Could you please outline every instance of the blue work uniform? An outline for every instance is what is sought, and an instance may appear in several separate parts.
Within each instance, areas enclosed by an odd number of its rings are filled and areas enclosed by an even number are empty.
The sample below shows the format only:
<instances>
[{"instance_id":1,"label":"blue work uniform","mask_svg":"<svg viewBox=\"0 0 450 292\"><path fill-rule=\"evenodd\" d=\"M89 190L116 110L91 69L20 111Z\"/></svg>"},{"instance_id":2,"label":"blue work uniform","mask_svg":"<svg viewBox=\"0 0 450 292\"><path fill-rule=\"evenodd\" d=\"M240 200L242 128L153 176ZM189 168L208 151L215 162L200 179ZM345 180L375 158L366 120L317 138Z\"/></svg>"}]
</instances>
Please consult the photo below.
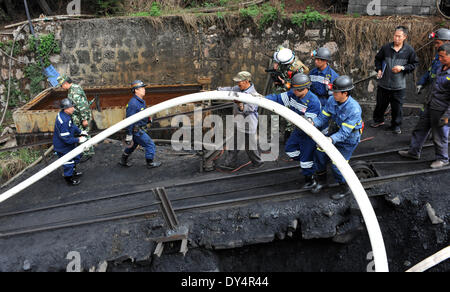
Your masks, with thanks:
<instances>
[{"instance_id":1,"label":"blue work uniform","mask_svg":"<svg viewBox=\"0 0 450 292\"><path fill-rule=\"evenodd\" d=\"M53 141L54 149L59 158L63 157L65 155L70 152L78 146L79 138L74 137L81 134L81 130L73 123L71 116L63 111L58 113L55 123ZM82 154L80 154L72 160L67 162L63 165L64 173L64 177L72 177L75 167L80 161Z\"/></svg>"},{"instance_id":2,"label":"blue work uniform","mask_svg":"<svg viewBox=\"0 0 450 292\"><path fill-rule=\"evenodd\" d=\"M333 96L333 93L330 91L329 84L332 84L339 75L328 65L322 72L318 68L314 68L309 74L310 79L312 83L310 90L319 98L322 108L326 104L329 98Z\"/></svg>"},{"instance_id":3,"label":"blue work uniform","mask_svg":"<svg viewBox=\"0 0 450 292\"><path fill-rule=\"evenodd\" d=\"M426 102L425 109L418 122L413 132L410 146L409 153L420 157L423 146L431 131L433 134L433 140L435 148L436 160L440 160L445 162L449 161L448 145L449 131L449 125L441 125L440 122L441 118L450 118L450 69L443 70L443 64L436 70L436 77L429 97Z\"/></svg>"},{"instance_id":4,"label":"blue work uniform","mask_svg":"<svg viewBox=\"0 0 450 292\"><path fill-rule=\"evenodd\" d=\"M155 155L156 147L153 141L148 134L144 129L145 129L150 119L145 118L127 127L126 131L128 135L132 135L134 144L130 147L125 149L124 151L128 156L134 152L138 145L140 145L145 148L145 158L149 160L153 160ZM146 109L146 102L142 99L135 95L134 95L127 105L126 112L126 118L138 113Z\"/></svg>"},{"instance_id":5,"label":"blue work uniform","mask_svg":"<svg viewBox=\"0 0 450 292\"><path fill-rule=\"evenodd\" d=\"M349 161L354 151L359 143L363 126L362 115L362 111L359 103L350 96L349 96L348 100L340 105L333 97L330 97L327 103L318 117L313 120L316 127L320 130L328 126L330 119L336 123L338 131L334 133L328 133L327 136L331 137L335 146L347 161ZM323 150L318 148L316 152L315 163L316 163L317 173L321 173L326 172L327 163L331 160ZM335 178L338 183L345 183L345 179L337 168L333 163L333 173Z\"/></svg>"},{"instance_id":6,"label":"blue work uniform","mask_svg":"<svg viewBox=\"0 0 450 292\"><path fill-rule=\"evenodd\" d=\"M437 54L430 67L426 73L422 76L417 84L417 85L421 85L424 86L431 82L436 78L436 74L438 70L442 65L440 61L439 60L439 55Z\"/></svg>"},{"instance_id":7,"label":"blue work uniform","mask_svg":"<svg viewBox=\"0 0 450 292\"><path fill-rule=\"evenodd\" d=\"M308 135L298 128L295 128L288 140L285 147L286 154L293 159L300 162L303 174L306 176L310 176L314 174L314 154L316 147L316 143ZM294 94L292 90L291 91L279 94L272 94L265 97L289 108L298 114L307 118L315 119L320 112L321 108L320 102L318 98L314 93L310 91L301 99Z\"/></svg>"}]
</instances>

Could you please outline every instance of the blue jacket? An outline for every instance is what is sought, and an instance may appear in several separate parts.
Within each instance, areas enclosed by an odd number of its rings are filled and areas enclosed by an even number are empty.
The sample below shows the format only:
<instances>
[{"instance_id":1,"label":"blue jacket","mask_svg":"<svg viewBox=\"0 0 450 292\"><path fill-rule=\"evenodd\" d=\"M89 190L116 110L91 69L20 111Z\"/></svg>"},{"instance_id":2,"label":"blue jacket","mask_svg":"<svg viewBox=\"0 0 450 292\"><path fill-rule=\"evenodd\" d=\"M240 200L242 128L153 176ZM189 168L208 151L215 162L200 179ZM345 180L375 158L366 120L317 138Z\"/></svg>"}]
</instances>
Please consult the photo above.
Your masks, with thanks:
<instances>
[{"instance_id":1,"label":"blue jacket","mask_svg":"<svg viewBox=\"0 0 450 292\"><path fill-rule=\"evenodd\" d=\"M321 130L328 127L330 118L337 124L339 129L337 133L332 133L331 137L334 144L340 143L345 144L357 144L360 142L361 130L363 126L362 115L362 110L358 102L350 96L346 102L340 105L335 101L334 97L330 97L327 103L318 117L313 121L316 127Z\"/></svg>"},{"instance_id":2,"label":"blue jacket","mask_svg":"<svg viewBox=\"0 0 450 292\"><path fill-rule=\"evenodd\" d=\"M146 104L145 100L142 99L135 95L131 98L131 99L127 105L126 112L126 118L127 118L146 109ZM146 118L145 118L127 127L127 134L129 135L133 135L133 129L136 125L137 128L146 127L150 119Z\"/></svg>"},{"instance_id":3,"label":"blue jacket","mask_svg":"<svg viewBox=\"0 0 450 292\"><path fill-rule=\"evenodd\" d=\"M436 73L436 77L430 96L429 100L429 105L431 109L444 112L442 117L450 118L450 69L443 71L443 64L438 69Z\"/></svg>"},{"instance_id":4,"label":"blue jacket","mask_svg":"<svg viewBox=\"0 0 450 292\"><path fill-rule=\"evenodd\" d=\"M298 114L307 118L315 119L319 115L321 108L320 102L317 96L311 91L308 92L306 96L301 99L294 94L292 90L291 91L279 94L273 94L266 96L266 98L273 101L285 106L289 108Z\"/></svg>"},{"instance_id":5,"label":"blue jacket","mask_svg":"<svg viewBox=\"0 0 450 292\"><path fill-rule=\"evenodd\" d=\"M318 68L314 68L309 75L312 83L311 87L311 91L315 94L320 98L327 98L333 95L328 86L328 84L332 84L339 75L328 65L322 72Z\"/></svg>"},{"instance_id":6,"label":"blue jacket","mask_svg":"<svg viewBox=\"0 0 450 292\"><path fill-rule=\"evenodd\" d=\"M57 152L65 154L71 151L77 147L80 138L76 138L75 135L80 135L81 131L73 122L71 116L67 114L63 111L58 113L55 123L53 140L54 150Z\"/></svg>"},{"instance_id":7,"label":"blue jacket","mask_svg":"<svg viewBox=\"0 0 450 292\"><path fill-rule=\"evenodd\" d=\"M421 85L424 86L433 81L436 77L436 73L438 69L439 68L443 65L441 63L439 60L439 55L437 54L435 58L432 62L431 66L427 72L422 76L417 84L417 85Z\"/></svg>"}]
</instances>

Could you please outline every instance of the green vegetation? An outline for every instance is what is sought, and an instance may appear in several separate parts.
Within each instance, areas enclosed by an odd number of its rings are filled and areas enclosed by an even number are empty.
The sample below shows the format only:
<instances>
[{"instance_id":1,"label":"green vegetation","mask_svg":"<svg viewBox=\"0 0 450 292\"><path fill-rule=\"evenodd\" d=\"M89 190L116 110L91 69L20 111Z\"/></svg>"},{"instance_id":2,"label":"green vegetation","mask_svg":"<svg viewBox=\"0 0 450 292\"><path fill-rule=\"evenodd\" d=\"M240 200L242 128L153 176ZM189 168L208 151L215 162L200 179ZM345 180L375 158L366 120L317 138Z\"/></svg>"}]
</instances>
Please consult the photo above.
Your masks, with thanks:
<instances>
[{"instance_id":1,"label":"green vegetation","mask_svg":"<svg viewBox=\"0 0 450 292\"><path fill-rule=\"evenodd\" d=\"M304 13L297 13L292 15L291 18L292 23L301 26L305 23L308 25L312 23L318 22L327 21L331 20L331 17L329 15L325 15L321 14L317 11L308 6Z\"/></svg>"},{"instance_id":2,"label":"green vegetation","mask_svg":"<svg viewBox=\"0 0 450 292\"><path fill-rule=\"evenodd\" d=\"M21 100L26 100L26 95L22 92L19 89L19 87L17 79L13 78L11 78L10 96L9 101L9 107L13 107L18 106ZM8 88L8 80L6 80L4 84L5 88L5 92L7 92ZM3 112L2 110L1 115Z\"/></svg>"},{"instance_id":3,"label":"green vegetation","mask_svg":"<svg viewBox=\"0 0 450 292\"><path fill-rule=\"evenodd\" d=\"M247 17L252 18L256 20L258 24L260 29L262 29L268 25L272 24L275 21L280 18L279 17L284 15L284 5L281 3L280 8L273 6L269 3L266 3L261 6L253 5L247 8L243 8L239 10L239 14L243 17Z\"/></svg>"},{"instance_id":4,"label":"green vegetation","mask_svg":"<svg viewBox=\"0 0 450 292\"><path fill-rule=\"evenodd\" d=\"M123 7L122 0L91 0L87 1L89 5L87 6L95 7L98 15L104 15L106 16L118 14L122 12L123 11Z\"/></svg>"},{"instance_id":5,"label":"green vegetation","mask_svg":"<svg viewBox=\"0 0 450 292\"><path fill-rule=\"evenodd\" d=\"M151 6L150 12L150 16L157 17L157 16L161 16L162 12L161 9L161 5L157 2L153 2Z\"/></svg>"},{"instance_id":6,"label":"green vegetation","mask_svg":"<svg viewBox=\"0 0 450 292\"><path fill-rule=\"evenodd\" d=\"M28 46L31 51L35 53L36 57L36 63L28 65L25 69L25 76L30 79L30 91L31 95L35 95L41 92L43 88L40 83L45 80L45 76L43 74L43 69L51 65L51 63L49 59L51 54L59 54L61 50L57 42L56 42L54 34L48 34L39 36L39 40L32 36L29 40Z\"/></svg>"},{"instance_id":7,"label":"green vegetation","mask_svg":"<svg viewBox=\"0 0 450 292\"><path fill-rule=\"evenodd\" d=\"M24 169L28 165L32 163L38 159L41 155L40 151L35 150L31 149L21 149L16 151L4 152L0 153L0 178L4 180L8 180Z\"/></svg>"},{"instance_id":8,"label":"green vegetation","mask_svg":"<svg viewBox=\"0 0 450 292\"><path fill-rule=\"evenodd\" d=\"M11 49L13 45L13 40L9 40L9 41L2 43L4 42L0 42L0 49L2 49L4 51L9 55L11 54ZM15 47L14 45L13 57L17 56L17 55L21 54L21 50L20 46L16 43Z\"/></svg>"},{"instance_id":9,"label":"green vegetation","mask_svg":"<svg viewBox=\"0 0 450 292\"><path fill-rule=\"evenodd\" d=\"M39 36L38 43L36 38L33 36L30 37L28 45L30 50L35 53L37 58L42 59L43 63L43 67L48 67L51 63L49 59L50 55L55 54L60 54L60 48L55 40L55 36L52 32L51 34Z\"/></svg>"}]
</instances>

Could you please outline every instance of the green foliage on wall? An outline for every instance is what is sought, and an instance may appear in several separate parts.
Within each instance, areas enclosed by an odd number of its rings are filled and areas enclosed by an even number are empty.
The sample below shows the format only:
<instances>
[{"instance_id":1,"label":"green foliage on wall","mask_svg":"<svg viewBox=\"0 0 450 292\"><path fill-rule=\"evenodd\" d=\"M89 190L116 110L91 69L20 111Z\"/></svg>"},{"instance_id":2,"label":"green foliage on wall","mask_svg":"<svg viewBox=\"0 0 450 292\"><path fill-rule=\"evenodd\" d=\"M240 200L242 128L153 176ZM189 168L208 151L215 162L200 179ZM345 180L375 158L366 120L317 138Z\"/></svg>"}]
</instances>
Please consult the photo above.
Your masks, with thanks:
<instances>
[{"instance_id":1,"label":"green foliage on wall","mask_svg":"<svg viewBox=\"0 0 450 292\"><path fill-rule=\"evenodd\" d=\"M54 54L59 54L61 51L59 46L55 39L54 34L50 34L38 36L38 40L33 36L30 37L28 45L30 51L34 52L36 56L36 63L30 64L25 68L25 76L30 79L30 92L33 96L39 93L44 89L40 83L46 79L43 73L43 69L51 65L50 56Z\"/></svg>"},{"instance_id":2,"label":"green foliage on wall","mask_svg":"<svg viewBox=\"0 0 450 292\"><path fill-rule=\"evenodd\" d=\"M312 23L321 22L331 20L331 17L328 15L324 15L315 10L308 6L304 13L297 13L292 15L291 18L292 23L302 27L305 22L308 25Z\"/></svg>"}]
</instances>

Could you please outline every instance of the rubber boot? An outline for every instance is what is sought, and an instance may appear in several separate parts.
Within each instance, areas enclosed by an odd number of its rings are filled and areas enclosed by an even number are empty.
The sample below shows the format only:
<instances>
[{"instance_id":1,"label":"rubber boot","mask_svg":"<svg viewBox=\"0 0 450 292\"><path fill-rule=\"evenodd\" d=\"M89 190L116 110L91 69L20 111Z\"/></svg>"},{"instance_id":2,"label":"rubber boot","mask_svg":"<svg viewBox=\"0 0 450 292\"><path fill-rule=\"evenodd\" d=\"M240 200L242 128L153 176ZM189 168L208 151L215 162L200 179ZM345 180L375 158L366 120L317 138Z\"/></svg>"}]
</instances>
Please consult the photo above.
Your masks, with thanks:
<instances>
[{"instance_id":1,"label":"rubber boot","mask_svg":"<svg viewBox=\"0 0 450 292\"><path fill-rule=\"evenodd\" d=\"M352 193L349 187L345 184L341 184L340 192L336 194L332 195L331 194L331 199L336 200L340 200L352 194Z\"/></svg>"},{"instance_id":2,"label":"rubber boot","mask_svg":"<svg viewBox=\"0 0 450 292\"><path fill-rule=\"evenodd\" d=\"M74 186L79 185L81 181L77 179L76 179L72 176L70 177L65 177L65 179L68 185L70 186Z\"/></svg>"},{"instance_id":3,"label":"rubber boot","mask_svg":"<svg viewBox=\"0 0 450 292\"><path fill-rule=\"evenodd\" d=\"M123 152L121 159L122 160L118 163L122 166L125 167L130 167L133 165L129 162L128 161L129 155L128 155L124 153Z\"/></svg>"},{"instance_id":4,"label":"rubber boot","mask_svg":"<svg viewBox=\"0 0 450 292\"><path fill-rule=\"evenodd\" d=\"M305 176L305 183L302 188L302 190L310 190L314 189L317 185L318 183L314 175L310 175L312 176Z\"/></svg>"},{"instance_id":5,"label":"rubber boot","mask_svg":"<svg viewBox=\"0 0 450 292\"><path fill-rule=\"evenodd\" d=\"M312 189L312 193L316 194L320 192L321 190L327 186L327 172L323 172L325 173L317 174L316 175L317 179L317 183L315 187Z\"/></svg>"},{"instance_id":6,"label":"rubber boot","mask_svg":"<svg viewBox=\"0 0 450 292\"><path fill-rule=\"evenodd\" d=\"M147 159L146 162L147 160L147 168L149 169L156 168L160 166L161 166L162 163L160 162L155 162L151 159Z\"/></svg>"}]
</instances>

